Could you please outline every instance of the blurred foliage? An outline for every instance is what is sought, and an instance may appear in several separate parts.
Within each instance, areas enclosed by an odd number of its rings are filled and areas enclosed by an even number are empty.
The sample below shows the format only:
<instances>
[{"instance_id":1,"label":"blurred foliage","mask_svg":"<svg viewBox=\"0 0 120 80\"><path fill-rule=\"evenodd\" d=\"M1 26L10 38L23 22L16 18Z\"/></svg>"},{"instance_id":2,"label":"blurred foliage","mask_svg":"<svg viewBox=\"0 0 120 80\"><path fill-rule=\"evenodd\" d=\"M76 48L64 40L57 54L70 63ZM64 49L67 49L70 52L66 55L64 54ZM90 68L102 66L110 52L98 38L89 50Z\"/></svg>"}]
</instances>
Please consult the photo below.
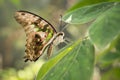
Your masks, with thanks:
<instances>
[{"instance_id":1,"label":"blurred foliage","mask_svg":"<svg viewBox=\"0 0 120 80\"><path fill-rule=\"evenodd\" d=\"M42 65L44 62L45 61L39 60L39 62L37 62L33 64L34 63L27 65L29 66L22 68L24 69L18 70L14 68L10 68L3 70L0 71L0 79L3 80L33 80L36 76L37 73L39 69Z\"/></svg>"},{"instance_id":2,"label":"blurred foliage","mask_svg":"<svg viewBox=\"0 0 120 80\"><path fill-rule=\"evenodd\" d=\"M87 0L59 0L55 1L51 0L39 0L35 1L31 0L1 0L0 3L0 18L1 16L0 23L0 44L2 45L0 48L0 80L35 80L33 79L42 80L60 80L58 79L67 80L81 80L79 79L86 80L91 80L91 78L94 80L120 80L120 45L120 29L119 25L120 17L119 12L120 14L120 4L119 0L91 0L93 1ZM14 19L14 13L18 10L25 10L40 15L48 21L52 23L54 25L56 25L55 28L59 31L59 27L56 27L59 26L59 20L61 13L66 12L63 16L62 20L70 24L72 24L68 27L63 30L64 31L66 36L72 41L75 41L71 44L70 44L59 51L55 50L55 54L53 54L53 58L52 58L47 61L46 60L44 56L44 54L37 62L33 63L24 63L22 58L24 54L25 36L25 34L22 28L17 23ZM94 73L93 75L93 71L94 69ZM73 4L76 3L75 5ZM82 39L79 38L81 37ZM94 50L95 47L95 52ZM95 53L96 55L93 54ZM98 74L97 76L95 75Z\"/></svg>"}]
</instances>

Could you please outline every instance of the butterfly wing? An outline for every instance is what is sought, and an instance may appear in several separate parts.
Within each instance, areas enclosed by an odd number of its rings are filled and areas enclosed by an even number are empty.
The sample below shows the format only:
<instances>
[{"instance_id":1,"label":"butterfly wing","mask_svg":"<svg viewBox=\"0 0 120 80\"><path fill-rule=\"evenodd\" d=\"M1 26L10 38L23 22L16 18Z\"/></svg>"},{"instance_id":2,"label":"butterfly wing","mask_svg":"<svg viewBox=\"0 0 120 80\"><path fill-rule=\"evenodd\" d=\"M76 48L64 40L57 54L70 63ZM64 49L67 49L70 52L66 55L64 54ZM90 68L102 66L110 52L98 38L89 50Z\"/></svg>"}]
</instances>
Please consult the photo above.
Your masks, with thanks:
<instances>
[{"instance_id":1,"label":"butterfly wing","mask_svg":"<svg viewBox=\"0 0 120 80\"><path fill-rule=\"evenodd\" d=\"M41 17L32 13L25 11L18 11L15 13L15 17L16 21L22 25L25 31L27 37L26 42L26 48L25 53L26 51L25 61L29 61L28 60L32 61L36 61L42 54L48 45L49 44L47 44L54 35L55 34L57 33L53 26L47 21L45 20Z\"/></svg>"}]
</instances>

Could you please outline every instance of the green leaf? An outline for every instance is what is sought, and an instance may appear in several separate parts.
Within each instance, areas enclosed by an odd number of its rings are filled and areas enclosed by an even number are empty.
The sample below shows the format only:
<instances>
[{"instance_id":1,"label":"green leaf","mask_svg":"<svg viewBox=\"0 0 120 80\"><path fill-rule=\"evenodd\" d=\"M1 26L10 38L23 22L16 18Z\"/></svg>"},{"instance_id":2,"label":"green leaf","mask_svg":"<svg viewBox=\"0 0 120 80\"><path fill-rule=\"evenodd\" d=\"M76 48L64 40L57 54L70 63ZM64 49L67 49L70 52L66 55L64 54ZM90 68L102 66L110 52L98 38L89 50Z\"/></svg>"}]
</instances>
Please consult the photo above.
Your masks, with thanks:
<instances>
[{"instance_id":1,"label":"green leaf","mask_svg":"<svg viewBox=\"0 0 120 80\"><path fill-rule=\"evenodd\" d=\"M116 1L120 1L118 0L79 0L79 2L78 2L67 11L68 12L69 12L78 8L89 5L95 4L103 2Z\"/></svg>"},{"instance_id":2,"label":"green leaf","mask_svg":"<svg viewBox=\"0 0 120 80\"><path fill-rule=\"evenodd\" d=\"M102 13L93 23L90 27L89 30L89 35L91 40L99 49L103 49L110 43L117 38L120 33L120 3L114 3L114 5L110 8L103 12Z\"/></svg>"},{"instance_id":3,"label":"green leaf","mask_svg":"<svg viewBox=\"0 0 120 80\"><path fill-rule=\"evenodd\" d=\"M103 54L99 57L98 62L99 64L100 62L100 65L103 69L103 67L107 67L113 64L115 61L120 60L120 53L118 52L109 52L104 54Z\"/></svg>"},{"instance_id":4,"label":"green leaf","mask_svg":"<svg viewBox=\"0 0 120 80\"><path fill-rule=\"evenodd\" d=\"M119 2L120 0L79 0L76 4L71 7L67 12L69 12L76 9L84 6L88 6L94 4L105 2Z\"/></svg>"},{"instance_id":5,"label":"green leaf","mask_svg":"<svg viewBox=\"0 0 120 80\"><path fill-rule=\"evenodd\" d=\"M110 8L114 6L115 3L113 2L103 2L105 3L95 4L90 6L86 6L72 11L65 14L62 19L64 21L71 24L81 24L86 23L95 19L105 12L105 11L110 9Z\"/></svg>"},{"instance_id":6,"label":"green leaf","mask_svg":"<svg viewBox=\"0 0 120 80\"><path fill-rule=\"evenodd\" d=\"M118 38L118 40L117 38L115 49L116 47L116 51L118 51L120 55L120 43L119 45L120 41L120 34Z\"/></svg>"},{"instance_id":7,"label":"green leaf","mask_svg":"<svg viewBox=\"0 0 120 80\"><path fill-rule=\"evenodd\" d=\"M108 71L104 71L102 75L101 80L120 80L120 68L118 67L114 67L116 68L112 68Z\"/></svg>"},{"instance_id":8,"label":"green leaf","mask_svg":"<svg viewBox=\"0 0 120 80\"><path fill-rule=\"evenodd\" d=\"M60 51L58 55L50 60L44 64L38 73L36 80L90 80L91 77L93 72L94 64L94 48L90 41L88 40L83 40L82 42L78 41L69 46L65 48L61 51Z\"/></svg>"}]
</instances>

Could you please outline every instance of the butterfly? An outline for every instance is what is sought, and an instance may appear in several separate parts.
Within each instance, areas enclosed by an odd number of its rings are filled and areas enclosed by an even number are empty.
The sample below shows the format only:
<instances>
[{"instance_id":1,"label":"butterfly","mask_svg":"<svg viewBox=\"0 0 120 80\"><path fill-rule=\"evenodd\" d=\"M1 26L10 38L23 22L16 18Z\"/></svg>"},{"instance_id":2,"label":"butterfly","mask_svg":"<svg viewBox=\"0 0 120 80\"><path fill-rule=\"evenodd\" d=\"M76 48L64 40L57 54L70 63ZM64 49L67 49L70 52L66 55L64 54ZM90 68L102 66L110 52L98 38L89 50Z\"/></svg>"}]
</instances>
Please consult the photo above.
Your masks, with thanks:
<instances>
[{"instance_id":1,"label":"butterfly","mask_svg":"<svg viewBox=\"0 0 120 80\"><path fill-rule=\"evenodd\" d=\"M25 62L30 61L35 61L43 54L45 50L47 50L47 54L48 58L50 57L53 46L54 45L56 45L62 42L64 42L64 32L57 32L56 30L48 21L41 17L33 13L26 11L17 11L14 16L17 22L22 25L25 31L27 39L26 37L26 46L25 44L26 48L25 51L26 55L24 56L25 60Z\"/></svg>"}]
</instances>

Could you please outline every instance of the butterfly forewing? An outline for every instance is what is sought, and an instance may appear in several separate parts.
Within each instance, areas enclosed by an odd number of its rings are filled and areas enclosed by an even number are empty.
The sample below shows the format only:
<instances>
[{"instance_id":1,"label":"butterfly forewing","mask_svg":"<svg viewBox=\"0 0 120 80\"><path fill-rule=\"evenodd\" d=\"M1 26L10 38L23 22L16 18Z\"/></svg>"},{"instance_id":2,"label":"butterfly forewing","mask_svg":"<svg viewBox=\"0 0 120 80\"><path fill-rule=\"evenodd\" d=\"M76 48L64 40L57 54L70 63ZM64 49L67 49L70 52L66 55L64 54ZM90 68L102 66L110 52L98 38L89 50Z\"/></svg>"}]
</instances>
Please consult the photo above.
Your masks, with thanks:
<instances>
[{"instance_id":1,"label":"butterfly forewing","mask_svg":"<svg viewBox=\"0 0 120 80\"><path fill-rule=\"evenodd\" d=\"M42 54L44 50L49 45L47 44L53 36L57 33L53 26L47 21L42 18L39 16L29 12L23 11L18 11L15 13L15 17L16 21L20 23L23 27L26 33L27 38L26 41L26 48L25 53L26 51L25 61L29 61L28 60L32 61L36 61Z\"/></svg>"}]
</instances>

